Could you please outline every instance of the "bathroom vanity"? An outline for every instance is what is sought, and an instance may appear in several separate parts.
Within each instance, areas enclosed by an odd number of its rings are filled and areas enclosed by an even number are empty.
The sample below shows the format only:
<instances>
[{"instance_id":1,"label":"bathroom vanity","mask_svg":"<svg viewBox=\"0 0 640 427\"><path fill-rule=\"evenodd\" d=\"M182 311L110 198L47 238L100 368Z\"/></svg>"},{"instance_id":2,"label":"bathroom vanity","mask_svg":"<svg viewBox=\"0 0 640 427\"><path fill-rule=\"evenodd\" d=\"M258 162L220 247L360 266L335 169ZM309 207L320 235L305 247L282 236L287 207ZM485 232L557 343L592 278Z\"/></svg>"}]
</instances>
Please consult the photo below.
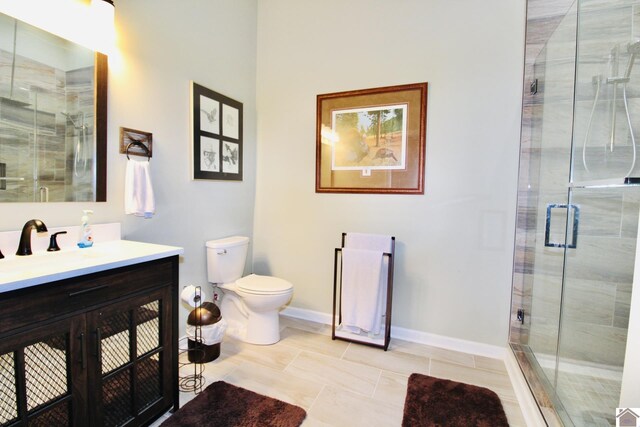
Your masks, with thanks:
<instances>
[{"instance_id":1,"label":"bathroom vanity","mask_svg":"<svg viewBox=\"0 0 640 427\"><path fill-rule=\"evenodd\" d=\"M44 266L34 257L8 259L5 265L0 264L0 425L50 425L133 426L147 424L171 408L178 409L177 333L178 258L182 248L116 240L87 249L40 255ZM12 264L33 263L31 275L23 269L6 269Z\"/></svg>"}]
</instances>

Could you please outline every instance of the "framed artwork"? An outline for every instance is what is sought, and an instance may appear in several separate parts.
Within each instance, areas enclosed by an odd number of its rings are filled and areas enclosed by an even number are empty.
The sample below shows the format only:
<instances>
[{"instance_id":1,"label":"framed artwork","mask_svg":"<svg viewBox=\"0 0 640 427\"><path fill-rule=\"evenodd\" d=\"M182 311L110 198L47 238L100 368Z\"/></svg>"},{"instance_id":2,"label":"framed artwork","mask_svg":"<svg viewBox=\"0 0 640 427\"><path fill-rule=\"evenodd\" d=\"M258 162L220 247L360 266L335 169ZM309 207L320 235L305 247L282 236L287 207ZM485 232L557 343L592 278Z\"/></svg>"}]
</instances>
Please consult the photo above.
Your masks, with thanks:
<instances>
[{"instance_id":1,"label":"framed artwork","mask_svg":"<svg viewBox=\"0 0 640 427\"><path fill-rule=\"evenodd\" d=\"M124 127L120 127L119 152L123 154L141 156L151 158L153 149L152 142L152 133L129 128Z\"/></svg>"},{"instance_id":2,"label":"framed artwork","mask_svg":"<svg viewBox=\"0 0 640 427\"><path fill-rule=\"evenodd\" d=\"M322 94L317 96L316 153L316 193L373 193L424 194L424 177L426 138L426 123L428 82L414 84Z\"/></svg>"},{"instance_id":3,"label":"framed artwork","mask_svg":"<svg viewBox=\"0 0 640 427\"><path fill-rule=\"evenodd\" d=\"M191 81L191 121L192 179L243 181L243 104L226 96Z\"/></svg>"}]
</instances>

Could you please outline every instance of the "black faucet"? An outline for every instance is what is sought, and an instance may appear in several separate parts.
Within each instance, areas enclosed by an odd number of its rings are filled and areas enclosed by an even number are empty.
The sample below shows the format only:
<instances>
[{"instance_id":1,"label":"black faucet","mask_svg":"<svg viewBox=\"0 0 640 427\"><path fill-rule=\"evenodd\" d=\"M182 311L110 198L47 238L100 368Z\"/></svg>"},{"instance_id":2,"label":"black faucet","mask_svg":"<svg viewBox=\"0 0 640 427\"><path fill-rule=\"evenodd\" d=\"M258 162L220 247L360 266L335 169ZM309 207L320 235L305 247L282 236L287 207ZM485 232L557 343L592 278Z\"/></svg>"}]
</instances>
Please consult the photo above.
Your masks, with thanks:
<instances>
[{"instance_id":1,"label":"black faucet","mask_svg":"<svg viewBox=\"0 0 640 427\"><path fill-rule=\"evenodd\" d=\"M23 227L19 244L18 249L16 253L17 256L32 255L31 244L31 231L35 228L38 233L46 232L48 231L46 226L41 220L35 219L27 221Z\"/></svg>"}]
</instances>

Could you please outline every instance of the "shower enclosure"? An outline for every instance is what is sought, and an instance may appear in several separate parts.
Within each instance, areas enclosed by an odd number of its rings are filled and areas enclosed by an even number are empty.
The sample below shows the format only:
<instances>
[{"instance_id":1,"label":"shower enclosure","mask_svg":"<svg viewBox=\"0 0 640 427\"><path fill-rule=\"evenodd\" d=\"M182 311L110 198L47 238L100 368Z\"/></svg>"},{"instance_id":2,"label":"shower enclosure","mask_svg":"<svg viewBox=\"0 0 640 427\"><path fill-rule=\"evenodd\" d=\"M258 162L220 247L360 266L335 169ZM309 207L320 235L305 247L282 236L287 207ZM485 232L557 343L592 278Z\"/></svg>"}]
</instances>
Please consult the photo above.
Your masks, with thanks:
<instances>
[{"instance_id":1,"label":"shower enclosure","mask_svg":"<svg viewBox=\"0 0 640 427\"><path fill-rule=\"evenodd\" d=\"M513 287L510 344L548 425L616 426L616 412L621 396L633 282L640 203L640 161L636 143L640 123L640 1L562 0L558 1L528 0L527 45Z\"/></svg>"}]
</instances>

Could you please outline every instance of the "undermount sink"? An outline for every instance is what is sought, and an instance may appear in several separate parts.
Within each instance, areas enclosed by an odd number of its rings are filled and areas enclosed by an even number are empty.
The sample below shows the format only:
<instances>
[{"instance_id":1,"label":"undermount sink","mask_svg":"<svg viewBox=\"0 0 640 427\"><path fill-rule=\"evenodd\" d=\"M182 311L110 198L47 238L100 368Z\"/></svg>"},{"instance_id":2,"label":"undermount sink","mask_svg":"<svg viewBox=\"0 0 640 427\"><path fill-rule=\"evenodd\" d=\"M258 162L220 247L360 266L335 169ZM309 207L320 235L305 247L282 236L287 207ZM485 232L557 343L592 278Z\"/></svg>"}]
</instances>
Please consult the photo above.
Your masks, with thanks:
<instances>
[{"instance_id":1,"label":"undermount sink","mask_svg":"<svg viewBox=\"0 0 640 427\"><path fill-rule=\"evenodd\" d=\"M117 240L106 242L99 242L88 248L65 248L56 252L39 251L27 256L7 255L5 259L0 259L0 293L63 279L152 260L172 255L178 255L183 253L183 248L124 240Z\"/></svg>"}]
</instances>

